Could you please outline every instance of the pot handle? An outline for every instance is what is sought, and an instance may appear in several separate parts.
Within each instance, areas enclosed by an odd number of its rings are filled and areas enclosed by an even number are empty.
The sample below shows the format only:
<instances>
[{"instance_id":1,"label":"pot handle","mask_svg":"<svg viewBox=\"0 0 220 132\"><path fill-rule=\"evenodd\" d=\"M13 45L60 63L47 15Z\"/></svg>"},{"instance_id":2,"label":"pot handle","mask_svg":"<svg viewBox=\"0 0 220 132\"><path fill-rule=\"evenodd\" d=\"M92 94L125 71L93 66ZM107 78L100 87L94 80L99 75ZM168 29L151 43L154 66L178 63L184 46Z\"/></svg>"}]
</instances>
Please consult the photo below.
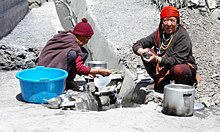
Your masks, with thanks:
<instances>
[{"instance_id":1,"label":"pot handle","mask_svg":"<svg viewBox=\"0 0 220 132\"><path fill-rule=\"evenodd\" d=\"M190 96L192 96L192 93L184 93L183 96L185 108L187 108L189 109L186 109L186 113L189 114L190 112Z\"/></svg>"},{"instance_id":2,"label":"pot handle","mask_svg":"<svg viewBox=\"0 0 220 132\"><path fill-rule=\"evenodd\" d=\"M192 96L192 93L187 93L183 94L183 97L187 97Z\"/></svg>"}]
</instances>

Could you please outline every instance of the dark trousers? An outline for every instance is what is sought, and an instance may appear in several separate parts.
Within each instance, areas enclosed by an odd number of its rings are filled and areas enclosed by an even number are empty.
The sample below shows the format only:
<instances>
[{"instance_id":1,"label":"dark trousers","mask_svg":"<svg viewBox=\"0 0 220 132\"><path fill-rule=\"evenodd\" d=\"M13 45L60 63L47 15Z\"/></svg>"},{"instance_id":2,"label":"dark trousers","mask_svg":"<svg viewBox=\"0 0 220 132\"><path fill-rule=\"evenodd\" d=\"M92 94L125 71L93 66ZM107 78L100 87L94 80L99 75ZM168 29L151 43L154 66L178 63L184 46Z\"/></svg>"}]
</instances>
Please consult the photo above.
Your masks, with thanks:
<instances>
[{"instance_id":1,"label":"dark trousers","mask_svg":"<svg viewBox=\"0 0 220 132\"><path fill-rule=\"evenodd\" d=\"M79 54L75 52L77 51L72 50L67 54L67 69L68 75L67 80L72 80L74 79L76 74L77 74L76 71L76 63L75 61L77 57ZM82 57L83 63L85 62L88 57L88 51L83 47L81 47L82 53L79 55Z\"/></svg>"},{"instance_id":2,"label":"dark trousers","mask_svg":"<svg viewBox=\"0 0 220 132\"><path fill-rule=\"evenodd\" d=\"M195 84L196 82L196 70L192 69L189 65L185 64L178 64L173 66L169 69L170 73L165 76L164 77L162 81L154 88L157 89L160 91L162 90L162 92L165 85L170 84L170 81L174 81L177 84L182 84L191 85L191 86ZM155 80L156 80L156 64L152 63L148 63L144 62L143 61L145 68L150 76Z\"/></svg>"},{"instance_id":3,"label":"dark trousers","mask_svg":"<svg viewBox=\"0 0 220 132\"><path fill-rule=\"evenodd\" d=\"M67 68L68 76L66 82L66 88L64 89L69 90L67 89L78 90L79 88L79 87L75 81L74 83L74 79L77 73L76 72L76 61L75 61L79 54L77 53L75 52L77 51L71 50L67 55ZM82 57L83 63L84 63L88 56L88 53L86 49L82 47L82 49L81 47L82 53L79 55Z\"/></svg>"},{"instance_id":4,"label":"dark trousers","mask_svg":"<svg viewBox=\"0 0 220 132\"><path fill-rule=\"evenodd\" d=\"M180 84L193 85L195 83L196 75L196 71L192 69L186 64L180 64L176 65L172 67L170 72L171 80L174 80L176 84Z\"/></svg>"}]
</instances>

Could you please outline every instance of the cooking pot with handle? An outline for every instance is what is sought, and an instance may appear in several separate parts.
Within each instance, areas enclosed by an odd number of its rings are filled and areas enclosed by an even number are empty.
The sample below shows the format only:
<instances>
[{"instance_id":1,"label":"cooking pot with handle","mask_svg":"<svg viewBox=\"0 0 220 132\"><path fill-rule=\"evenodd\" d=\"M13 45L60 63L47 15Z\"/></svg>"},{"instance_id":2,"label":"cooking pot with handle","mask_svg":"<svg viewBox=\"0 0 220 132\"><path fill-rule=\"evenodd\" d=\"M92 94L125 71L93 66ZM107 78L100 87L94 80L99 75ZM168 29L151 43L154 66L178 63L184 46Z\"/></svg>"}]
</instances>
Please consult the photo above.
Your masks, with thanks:
<instances>
[{"instance_id":1,"label":"cooking pot with handle","mask_svg":"<svg viewBox=\"0 0 220 132\"><path fill-rule=\"evenodd\" d=\"M168 115L183 116L192 116L194 111L195 90L196 89L192 86L181 84L167 84L169 85L165 85L164 90L164 94L163 109L163 113Z\"/></svg>"},{"instance_id":2,"label":"cooking pot with handle","mask_svg":"<svg viewBox=\"0 0 220 132\"><path fill-rule=\"evenodd\" d=\"M86 62L87 66L91 68L97 68L95 69L103 68L107 69L107 62L103 61L90 61Z\"/></svg>"}]
</instances>

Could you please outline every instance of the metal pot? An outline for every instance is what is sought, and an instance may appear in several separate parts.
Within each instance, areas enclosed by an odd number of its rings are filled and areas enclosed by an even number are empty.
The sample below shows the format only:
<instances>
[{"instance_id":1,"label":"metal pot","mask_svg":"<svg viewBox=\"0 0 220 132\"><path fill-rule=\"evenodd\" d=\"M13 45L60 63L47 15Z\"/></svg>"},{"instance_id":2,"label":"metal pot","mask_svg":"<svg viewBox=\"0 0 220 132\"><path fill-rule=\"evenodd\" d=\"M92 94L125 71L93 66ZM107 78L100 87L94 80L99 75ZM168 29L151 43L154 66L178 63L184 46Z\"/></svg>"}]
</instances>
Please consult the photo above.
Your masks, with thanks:
<instances>
[{"instance_id":1,"label":"metal pot","mask_svg":"<svg viewBox=\"0 0 220 132\"><path fill-rule=\"evenodd\" d=\"M87 66L91 68L98 68L96 69L100 68L104 68L107 69L107 62L103 61L88 61L87 63L86 61Z\"/></svg>"},{"instance_id":2,"label":"metal pot","mask_svg":"<svg viewBox=\"0 0 220 132\"><path fill-rule=\"evenodd\" d=\"M194 111L195 90L196 89L192 86L181 84L168 84L170 85L165 85L164 90L163 110L163 113L170 115L181 116L192 116Z\"/></svg>"}]
</instances>

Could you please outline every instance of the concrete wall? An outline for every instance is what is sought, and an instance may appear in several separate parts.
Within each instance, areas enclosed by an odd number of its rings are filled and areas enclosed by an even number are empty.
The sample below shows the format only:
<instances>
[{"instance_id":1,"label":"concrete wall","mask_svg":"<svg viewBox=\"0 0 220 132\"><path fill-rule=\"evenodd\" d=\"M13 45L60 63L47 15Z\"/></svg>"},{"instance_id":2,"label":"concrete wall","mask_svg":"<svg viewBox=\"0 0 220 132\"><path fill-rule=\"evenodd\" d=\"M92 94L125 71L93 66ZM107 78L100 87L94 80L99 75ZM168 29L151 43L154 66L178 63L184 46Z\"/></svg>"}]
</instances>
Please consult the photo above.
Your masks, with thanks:
<instances>
[{"instance_id":1,"label":"concrete wall","mask_svg":"<svg viewBox=\"0 0 220 132\"><path fill-rule=\"evenodd\" d=\"M27 13L29 8L28 6L28 2L25 0L0 0L0 39L5 36L13 30L15 26L19 23L21 19L23 19L26 14Z\"/></svg>"}]
</instances>

